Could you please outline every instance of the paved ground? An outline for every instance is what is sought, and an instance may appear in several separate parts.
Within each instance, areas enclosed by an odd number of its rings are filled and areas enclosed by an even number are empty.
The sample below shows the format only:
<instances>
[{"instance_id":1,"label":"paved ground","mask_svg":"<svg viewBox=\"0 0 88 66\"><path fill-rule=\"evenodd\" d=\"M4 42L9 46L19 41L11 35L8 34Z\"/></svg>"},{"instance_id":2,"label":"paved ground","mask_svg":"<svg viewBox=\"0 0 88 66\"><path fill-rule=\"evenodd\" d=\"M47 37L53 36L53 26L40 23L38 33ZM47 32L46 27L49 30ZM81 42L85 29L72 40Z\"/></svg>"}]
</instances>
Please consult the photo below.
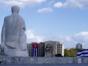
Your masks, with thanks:
<instances>
[{"instance_id":1,"label":"paved ground","mask_svg":"<svg viewBox=\"0 0 88 66\"><path fill-rule=\"evenodd\" d=\"M30 64L28 65L0 65L1 66L88 66L88 64L52 64L54 65L50 64L36 64L38 65L34 64Z\"/></svg>"}]
</instances>

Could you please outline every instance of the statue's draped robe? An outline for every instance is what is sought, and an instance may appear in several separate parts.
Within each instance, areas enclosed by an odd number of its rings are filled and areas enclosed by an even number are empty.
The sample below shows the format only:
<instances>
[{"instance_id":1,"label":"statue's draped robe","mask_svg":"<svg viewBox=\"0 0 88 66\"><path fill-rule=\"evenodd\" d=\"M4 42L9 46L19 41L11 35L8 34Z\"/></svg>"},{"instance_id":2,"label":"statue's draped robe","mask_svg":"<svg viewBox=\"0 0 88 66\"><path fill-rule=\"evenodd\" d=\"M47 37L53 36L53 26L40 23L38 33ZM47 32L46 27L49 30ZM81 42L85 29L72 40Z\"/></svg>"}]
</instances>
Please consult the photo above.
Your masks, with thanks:
<instances>
[{"instance_id":1,"label":"statue's draped robe","mask_svg":"<svg viewBox=\"0 0 88 66\"><path fill-rule=\"evenodd\" d=\"M3 26L2 31L1 40L2 48L3 46L1 53L2 51L2 55L13 56L26 56L24 55L28 56L27 49L27 43L26 39L25 30L26 30L25 23L22 17L17 14L13 14L10 16L5 17Z\"/></svg>"}]
</instances>

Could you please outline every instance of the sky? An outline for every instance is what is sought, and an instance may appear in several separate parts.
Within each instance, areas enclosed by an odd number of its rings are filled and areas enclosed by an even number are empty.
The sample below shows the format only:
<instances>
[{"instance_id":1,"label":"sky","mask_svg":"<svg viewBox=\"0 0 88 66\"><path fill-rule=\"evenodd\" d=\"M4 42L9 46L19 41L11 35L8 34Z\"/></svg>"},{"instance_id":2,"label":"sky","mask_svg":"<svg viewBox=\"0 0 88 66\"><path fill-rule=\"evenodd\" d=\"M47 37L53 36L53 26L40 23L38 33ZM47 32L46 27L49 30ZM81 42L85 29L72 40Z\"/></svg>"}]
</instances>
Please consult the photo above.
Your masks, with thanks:
<instances>
[{"instance_id":1,"label":"sky","mask_svg":"<svg viewBox=\"0 0 88 66\"><path fill-rule=\"evenodd\" d=\"M1 41L1 35L2 27L4 22L4 18L7 16L12 14L11 11L11 7L15 5L19 6L20 8L20 10L19 15L25 20L26 28L26 33L25 31L27 38L27 43L36 42L42 42L51 40L61 42L59 43L63 43L65 48L75 48L77 43L81 43L84 44L84 48L87 49L88 49L88 0L0 0L0 43Z\"/></svg>"}]
</instances>

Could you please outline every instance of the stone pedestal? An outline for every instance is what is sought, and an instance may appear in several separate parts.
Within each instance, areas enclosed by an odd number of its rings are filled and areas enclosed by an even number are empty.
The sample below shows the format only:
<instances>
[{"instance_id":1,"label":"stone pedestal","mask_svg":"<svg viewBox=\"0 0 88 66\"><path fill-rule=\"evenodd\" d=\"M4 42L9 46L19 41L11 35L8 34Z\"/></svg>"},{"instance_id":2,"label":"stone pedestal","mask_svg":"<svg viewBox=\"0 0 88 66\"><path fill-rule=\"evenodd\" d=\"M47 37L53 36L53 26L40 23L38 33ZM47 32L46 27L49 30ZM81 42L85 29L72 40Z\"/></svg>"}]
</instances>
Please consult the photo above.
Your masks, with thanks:
<instances>
[{"instance_id":1,"label":"stone pedestal","mask_svg":"<svg viewBox=\"0 0 88 66\"><path fill-rule=\"evenodd\" d=\"M88 58L84 58L70 57L7 57L4 56L0 57L0 62L1 66L3 64L7 65L6 64L8 65L9 64L88 64Z\"/></svg>"}]
</instances>

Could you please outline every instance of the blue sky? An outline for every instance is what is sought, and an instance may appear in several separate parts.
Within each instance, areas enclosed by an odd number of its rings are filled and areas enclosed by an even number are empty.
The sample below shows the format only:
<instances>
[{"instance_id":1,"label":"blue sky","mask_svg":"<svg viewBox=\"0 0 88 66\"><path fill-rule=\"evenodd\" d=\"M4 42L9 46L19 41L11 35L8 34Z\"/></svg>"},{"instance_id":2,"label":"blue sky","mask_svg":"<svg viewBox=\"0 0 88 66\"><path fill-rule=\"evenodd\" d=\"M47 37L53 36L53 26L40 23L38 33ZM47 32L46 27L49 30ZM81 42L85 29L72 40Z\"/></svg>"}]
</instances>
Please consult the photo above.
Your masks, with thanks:
<instances>
[{"instance_id":1,"label":"blue sky","mask_svg":"<svg viewBox=\"0 0 88 66\"><path fill-rule=\"evenodd\" d=\"M26 32L25 32L27 36L27 41L28 43L35 42L39 42L51 40L56 41L60 41L58 42L63 43L65 48L71 48L73 47L74 49L77 43L81 43L84 44L84 48L88 49L88 1L86 0L0 0L0 29L1 31L3 24L4 20L4 16L5 17L9 15L11 15L11 10L10 8L15 5L17 5L21 8L20 9L19 15L23 17L25 21L26 27Z\"/></svg>"}]
</instances>

